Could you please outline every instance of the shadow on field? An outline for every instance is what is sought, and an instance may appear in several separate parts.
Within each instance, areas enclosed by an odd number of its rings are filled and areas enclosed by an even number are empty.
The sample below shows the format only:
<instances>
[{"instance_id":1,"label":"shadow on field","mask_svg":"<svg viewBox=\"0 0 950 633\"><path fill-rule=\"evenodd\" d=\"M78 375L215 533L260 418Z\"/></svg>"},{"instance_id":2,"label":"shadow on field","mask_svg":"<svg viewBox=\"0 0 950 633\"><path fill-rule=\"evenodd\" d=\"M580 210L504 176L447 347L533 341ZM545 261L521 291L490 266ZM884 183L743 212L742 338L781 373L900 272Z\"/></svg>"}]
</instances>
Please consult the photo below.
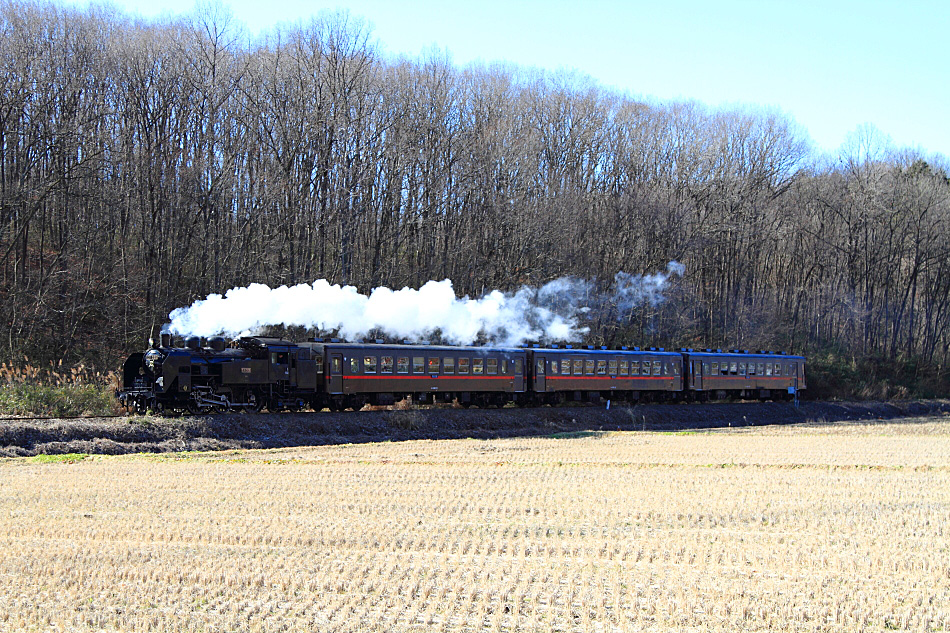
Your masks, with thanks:
<instances>
[{"instance_id":1,"label":"shadow on field","mask_svg":"<svg viewBox=\"0 0 950 633\"><path fill-rule=\"evenodd\" d=\"M633 406L546 407L527 409L468 409L441 408L333 413L231 414L176 418L132 417L55 420L0 420L0 456L28 456L40 454L86 453L111 454L289 447L423 439L490 439L507 437L572 436L593 431L682 431L735 427L865 420L883 420L950 413L949 401L893 403L843 403L805 402L798 408L786 403L654 404Z\"/></svg>"}]
</instances>

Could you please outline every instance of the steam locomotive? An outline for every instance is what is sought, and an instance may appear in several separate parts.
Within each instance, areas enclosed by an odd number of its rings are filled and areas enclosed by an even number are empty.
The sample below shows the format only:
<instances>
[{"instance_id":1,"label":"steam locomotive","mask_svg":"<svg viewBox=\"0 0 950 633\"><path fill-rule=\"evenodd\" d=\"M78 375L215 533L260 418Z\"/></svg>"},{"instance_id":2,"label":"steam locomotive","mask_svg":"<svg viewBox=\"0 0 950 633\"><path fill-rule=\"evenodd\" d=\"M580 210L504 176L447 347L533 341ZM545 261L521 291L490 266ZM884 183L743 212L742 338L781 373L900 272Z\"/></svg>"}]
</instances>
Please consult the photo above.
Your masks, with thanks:
<instances>
[{"instance_id":1,"label":"steam locomotive","mask_svg":"<svg viewBox=\"0 0 950 633\"><path fill-rule=\"evenodd\" d=\"M752 399L790 399L805 389L805 358L783 352L709 349L615 348L586 346L468 347L328 341L314 339L300 343L269 337L243 337L229 344L222 338L186 338L182 347L173 347L171 335L162 334L160 343L128 357L123 366L121 387L115 391L121 405L138 412L203 414L215 411L243 410L253 412L309 409L358 410L367 405L389 405L406 398L418 403L456 402L462 406L503 406L510 402L523 406L577 402L669 400L696 401L731 398Z\"/></svg>"}]
</instances>

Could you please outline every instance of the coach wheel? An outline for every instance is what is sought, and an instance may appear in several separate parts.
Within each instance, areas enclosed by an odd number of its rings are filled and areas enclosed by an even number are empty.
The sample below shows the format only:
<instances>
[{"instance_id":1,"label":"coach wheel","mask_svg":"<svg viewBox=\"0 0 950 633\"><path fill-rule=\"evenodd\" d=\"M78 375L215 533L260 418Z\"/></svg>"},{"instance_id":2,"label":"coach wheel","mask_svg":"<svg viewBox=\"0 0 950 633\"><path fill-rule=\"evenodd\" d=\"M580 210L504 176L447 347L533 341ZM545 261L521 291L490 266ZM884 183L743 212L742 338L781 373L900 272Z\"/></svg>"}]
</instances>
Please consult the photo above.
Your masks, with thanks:
<instances>
[{"instance_id":1,"label":"coach wheel","mask_svg":"<svg viewBox=\"0 0 950 633\"><path fill-rule=\"evenodd\" d=\"M152 399L148 407L154 415L163 415L165 411L164 404L154 399Z\"/></svg>"}]
</instances>

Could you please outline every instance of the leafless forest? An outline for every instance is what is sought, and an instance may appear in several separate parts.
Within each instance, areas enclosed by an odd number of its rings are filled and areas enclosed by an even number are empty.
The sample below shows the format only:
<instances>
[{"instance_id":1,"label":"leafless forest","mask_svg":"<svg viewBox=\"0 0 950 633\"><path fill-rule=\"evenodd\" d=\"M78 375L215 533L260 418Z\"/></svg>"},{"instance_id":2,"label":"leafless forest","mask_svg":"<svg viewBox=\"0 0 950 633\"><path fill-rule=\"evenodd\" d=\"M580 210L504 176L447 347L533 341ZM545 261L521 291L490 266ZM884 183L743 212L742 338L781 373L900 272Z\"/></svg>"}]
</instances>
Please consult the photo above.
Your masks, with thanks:
<instances>
[{"instance_id":1,"label":"leafless forest","mask_svg":"<svg viewBox=\"0 0 950 633\"><path fill-rule=\"evenodd\" d=\"M473 295L573 275L608 284L617 272L652 273L675 259L687 267L659 306L593 318L590 343L786 349L842 359L878 371L942 374L950 353L950 192L946 158L893 149L873 127L860 128L835 158L815 158L807 133L781 111L750 108L715 109L696 103L656 102L626 95L575 75L496 65L460 68L438 50L410 60L387 55L359 17L336 13L253 37L220 6L175 19L144 21L105 8L75 9L39 2L5 1L0 6L0 352L10 360L85 362L109 368L123 352L137 348L173 307L246 283L293 284L324 278L360 288L418 286L429 279L453 279L457 292Z\"/></svg>"}]
</instances>

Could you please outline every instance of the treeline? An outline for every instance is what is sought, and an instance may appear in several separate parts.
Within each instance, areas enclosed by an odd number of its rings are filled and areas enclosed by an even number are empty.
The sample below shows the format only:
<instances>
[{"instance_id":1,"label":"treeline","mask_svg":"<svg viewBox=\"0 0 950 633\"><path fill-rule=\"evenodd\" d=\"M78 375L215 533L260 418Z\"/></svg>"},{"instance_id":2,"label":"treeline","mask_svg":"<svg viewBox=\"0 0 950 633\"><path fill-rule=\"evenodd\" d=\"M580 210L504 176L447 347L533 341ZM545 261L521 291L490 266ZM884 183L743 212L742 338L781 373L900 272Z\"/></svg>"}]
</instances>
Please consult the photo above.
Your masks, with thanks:
<instances>
[{"instance_id":1,"label":"treeline","mask_svg":"<svg viewBox=\"0 0 950 633\"><path fill-rule=\"evenodd\" d=\"M860 362L921 368L941 376L950 350L950 195L945 159L886 149L873 129L858 130L837 160L815 159L806 133L781 112L757 109L710 109L697 103L647 103L571 74L537 72L509 66L456 67L439 51L411 60L384 56L363 20L341 12L251 38L220 4L166 21L142 21L108 8L72 9L53 4L7 1L0 5L0 344L6 359L86 361L108 366L164 323L170 310L208 294L251 283L292 284L323 278L361 288L418 286L430 279L451 278L460 294L539 284L563 275L595 279L606 288L617 272L653 273L675 260L685 265L685 276L671 278L665 303L592 320L591 343L782 349L834 354Z\"/></svg>"}]
</instances>

